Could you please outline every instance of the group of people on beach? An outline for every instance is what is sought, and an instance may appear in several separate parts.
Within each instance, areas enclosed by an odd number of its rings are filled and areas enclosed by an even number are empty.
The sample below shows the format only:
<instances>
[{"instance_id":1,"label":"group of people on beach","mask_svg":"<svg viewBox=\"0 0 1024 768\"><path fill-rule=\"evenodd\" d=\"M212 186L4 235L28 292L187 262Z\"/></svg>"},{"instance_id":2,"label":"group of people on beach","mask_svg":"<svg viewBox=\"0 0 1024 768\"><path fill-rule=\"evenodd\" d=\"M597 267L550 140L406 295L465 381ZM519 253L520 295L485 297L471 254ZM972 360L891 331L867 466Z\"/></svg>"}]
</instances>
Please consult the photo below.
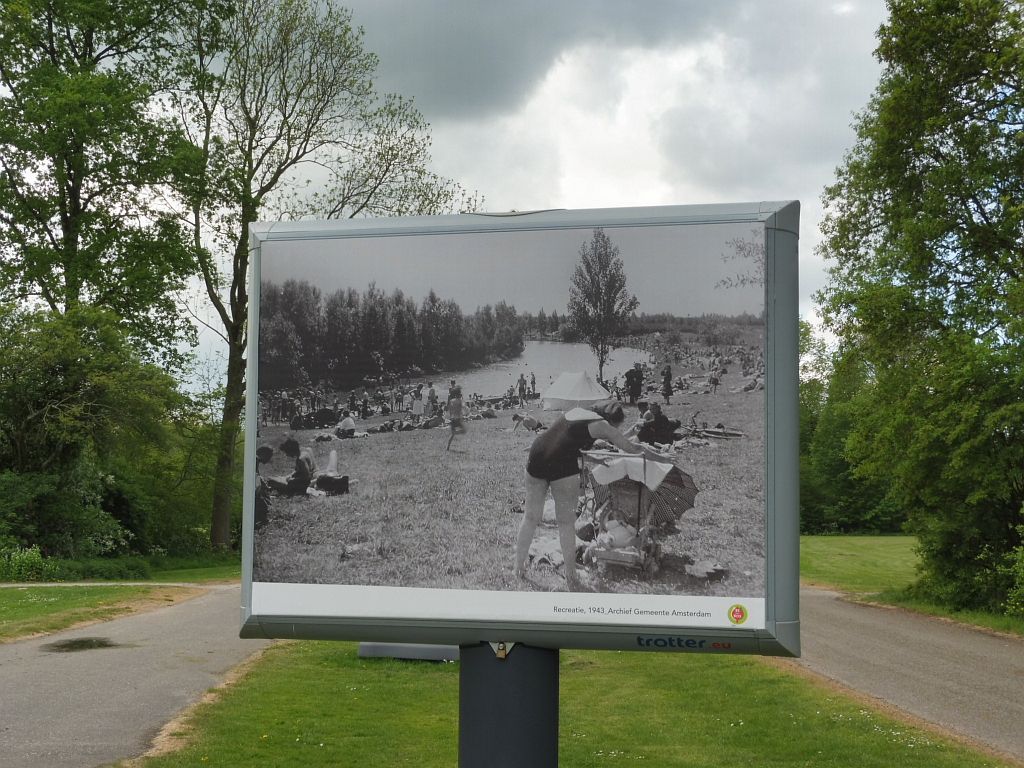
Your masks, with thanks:
<instances>
[{"instance_id":1,"label":"group of people on beach","mask_svg":"<svg viewBox=\"0 0 1024 768\"><path fill-rule=\"evenodd\" d=\"M294 429L326 426L323 421L333 419L332 423L344 418L368 420L376 416L405 414L414 425L445 414L451 397L442 398L440 389L431 379L413 384L398 386L385 390L378 386L373 392L365 386L361 391L353 389L347 395L322 388L301 388L261 392L259 396L258 419L259 426L290 424ZM536 375L531 371L528 376L524 373L502 394L483 397L475 392L468 398L462 397L464 403L477 409L523 407L538 396Z\"/></svg>"}]
</instances>

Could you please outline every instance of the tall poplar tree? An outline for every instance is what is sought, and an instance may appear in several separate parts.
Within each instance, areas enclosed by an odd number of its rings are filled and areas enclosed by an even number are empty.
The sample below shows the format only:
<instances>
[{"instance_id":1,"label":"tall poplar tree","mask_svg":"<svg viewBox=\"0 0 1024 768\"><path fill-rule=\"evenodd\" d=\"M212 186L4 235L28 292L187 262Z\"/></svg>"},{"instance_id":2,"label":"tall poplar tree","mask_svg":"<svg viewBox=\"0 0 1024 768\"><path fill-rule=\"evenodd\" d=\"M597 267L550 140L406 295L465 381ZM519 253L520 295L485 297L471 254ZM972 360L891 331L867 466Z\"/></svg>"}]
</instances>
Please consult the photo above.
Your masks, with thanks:
<instances>
[{"instance_id":1,"label":"tall poplar tree","mask_svg":"<svg viewBox=\"0 0 1024 768\"><path fill-rule=\"evenodd\" d=\"M622 334L631 315L639 305L638 299L627 291L625 273L619 250L601 228L595 228L591 239L582 244L579 252L580 260L571 278L568 308L569 321L578 334L588 343L598 359L598 378L603 380L603 369L617 337Z\"/></svg>"}]
</instances>

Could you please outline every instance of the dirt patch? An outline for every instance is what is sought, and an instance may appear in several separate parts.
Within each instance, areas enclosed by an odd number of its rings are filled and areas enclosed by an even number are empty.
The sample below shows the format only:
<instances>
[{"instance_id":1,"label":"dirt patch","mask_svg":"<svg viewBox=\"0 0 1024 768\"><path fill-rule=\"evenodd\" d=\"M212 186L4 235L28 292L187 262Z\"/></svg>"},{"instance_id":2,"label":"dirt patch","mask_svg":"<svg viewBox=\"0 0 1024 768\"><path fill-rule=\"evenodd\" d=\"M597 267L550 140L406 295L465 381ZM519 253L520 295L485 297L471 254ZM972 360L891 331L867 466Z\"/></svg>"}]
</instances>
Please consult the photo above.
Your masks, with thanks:
<instances>
[{"instance_id":1,"label":"dirt patch","mask_svg":"<svg viewBox=\"0 0 1024 768\"><path fill-rule=\"evenodd\" d=\"M193 587L168 586L164 587L155 587L153 591L146 596L118 603L118 607L124 607L126 612L131 614L147 612L161 608L197 597L206 593L208 589L204 587Z\"/></svg>"}]
</instances>

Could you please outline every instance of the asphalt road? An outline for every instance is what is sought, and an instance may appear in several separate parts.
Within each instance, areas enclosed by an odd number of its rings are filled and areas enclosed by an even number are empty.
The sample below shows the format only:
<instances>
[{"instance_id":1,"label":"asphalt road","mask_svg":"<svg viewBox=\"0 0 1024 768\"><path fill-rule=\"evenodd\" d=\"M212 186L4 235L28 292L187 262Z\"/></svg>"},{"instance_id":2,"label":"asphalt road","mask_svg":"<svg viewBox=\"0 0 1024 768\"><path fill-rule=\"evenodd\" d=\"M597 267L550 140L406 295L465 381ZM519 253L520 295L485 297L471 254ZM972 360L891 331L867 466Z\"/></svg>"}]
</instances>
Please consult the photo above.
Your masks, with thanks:
<instances>
[{"instance_id":1,"label":"asphalt road","mask_svg":"<svg viewBox=\"0 0 1024 768\"><path fill-rule=\"evenodd\" d=\"M0 645L0 768L89 768L143 753L162 726L222 679L226 672L265 645L265 641L238 640L240 592L239 585L214 586L204 595L163 608L45 637ZM51 644L92 638L110 645L73 652L55 652Z\"/></svg>"},{"instance_id":2,"label":"asphalt road","mask_svg":"<svg viewBox=\"0 0 1024 768\"><path fill-rule=\"evenodd\" d=\"M1024 760L1024 639L999 635L903 611L848 602L835 592L805 588L801 590L802 666L965 738Z\"/></svg>"}]
</instances>

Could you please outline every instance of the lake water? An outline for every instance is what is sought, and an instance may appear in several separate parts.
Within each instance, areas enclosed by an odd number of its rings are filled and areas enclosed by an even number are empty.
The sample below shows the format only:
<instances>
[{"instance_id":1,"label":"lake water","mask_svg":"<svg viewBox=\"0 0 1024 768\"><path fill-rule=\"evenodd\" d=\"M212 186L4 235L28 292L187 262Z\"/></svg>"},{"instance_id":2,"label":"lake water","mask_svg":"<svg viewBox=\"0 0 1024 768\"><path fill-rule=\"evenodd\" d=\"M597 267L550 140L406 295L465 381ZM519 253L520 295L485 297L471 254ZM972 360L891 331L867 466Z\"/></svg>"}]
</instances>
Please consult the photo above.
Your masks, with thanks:
<instances>
[{"instance_id":1,"label":"lake water","mask_svg":"<svg viewBox=\"0 0 1024 768\"><path fill-rule=\"evenodd\" d=\"M538 392L543 392L561 373L569 371L587 371L593 378L597 379L597 359L587 344L540 341L527 341L522 355L515 359L489 365L482 368L451 373L437 374L433 380L444 385L453 376L461 386L465 397L469 397L474 393L487 397L500 395L516 384L521 372L529 382L531 371L536 377ZM640 349L620 348L613 351L605 364L604 375L609 381L617 375L621 384L623 374L637 362L648 361L648 354Z\"/></svg>"}]
</instances>

